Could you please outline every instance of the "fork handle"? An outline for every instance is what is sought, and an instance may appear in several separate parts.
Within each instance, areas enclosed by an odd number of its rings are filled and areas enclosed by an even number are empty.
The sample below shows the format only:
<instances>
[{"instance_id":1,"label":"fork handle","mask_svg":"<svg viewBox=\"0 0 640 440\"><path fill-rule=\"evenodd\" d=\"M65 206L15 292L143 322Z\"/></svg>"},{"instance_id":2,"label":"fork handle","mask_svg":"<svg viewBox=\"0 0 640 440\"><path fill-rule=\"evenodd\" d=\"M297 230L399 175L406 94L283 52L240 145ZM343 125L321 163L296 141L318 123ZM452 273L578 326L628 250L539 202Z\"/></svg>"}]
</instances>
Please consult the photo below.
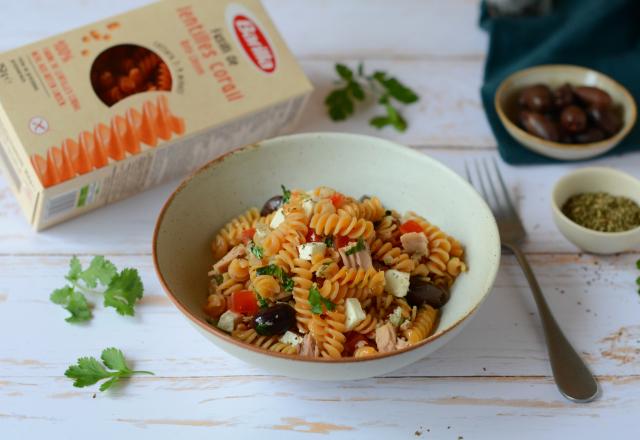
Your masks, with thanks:
<instances>
[{"instance_id":1,"label":"fork handle","mask_svg":"<svg viewBox=\"0 0 640 440\"><path fill-rule=\"evenodd\" d=\"M599 395L599 387L596 380L585 363L567 339L556 321L548 305L532 270L525 256L517 246L509 245L503 245L513 252L525 275L532 291L541 319L551 365L556 384L561 393L570 400L581 403L592 401Z\"/></svg>"}]
</instances>

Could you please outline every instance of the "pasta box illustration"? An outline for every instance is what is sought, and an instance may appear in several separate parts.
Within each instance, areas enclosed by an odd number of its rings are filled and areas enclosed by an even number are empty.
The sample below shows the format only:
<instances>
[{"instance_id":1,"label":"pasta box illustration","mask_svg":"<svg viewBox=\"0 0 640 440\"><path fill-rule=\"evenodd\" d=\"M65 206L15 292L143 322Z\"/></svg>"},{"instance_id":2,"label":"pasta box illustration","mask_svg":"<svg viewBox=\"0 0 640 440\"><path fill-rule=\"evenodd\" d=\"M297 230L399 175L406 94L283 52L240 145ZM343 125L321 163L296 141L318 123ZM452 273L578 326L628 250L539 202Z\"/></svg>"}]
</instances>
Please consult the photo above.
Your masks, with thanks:
<instances>
[{"instance_id":1,"label":"pasta box illustration","mask_svg":"<svg viewBox=\"0 0 640 440\"><path fill-rule=\"evenodd\" d=\"M297 119L311 90L311 85L289 51L258 0L221 1L193 0L166 0L14 50L0 54L0 165L28 221L39 230L185 174L206 162L236 147L276 135L290 129Z\"/></svg>"}]
</instances>

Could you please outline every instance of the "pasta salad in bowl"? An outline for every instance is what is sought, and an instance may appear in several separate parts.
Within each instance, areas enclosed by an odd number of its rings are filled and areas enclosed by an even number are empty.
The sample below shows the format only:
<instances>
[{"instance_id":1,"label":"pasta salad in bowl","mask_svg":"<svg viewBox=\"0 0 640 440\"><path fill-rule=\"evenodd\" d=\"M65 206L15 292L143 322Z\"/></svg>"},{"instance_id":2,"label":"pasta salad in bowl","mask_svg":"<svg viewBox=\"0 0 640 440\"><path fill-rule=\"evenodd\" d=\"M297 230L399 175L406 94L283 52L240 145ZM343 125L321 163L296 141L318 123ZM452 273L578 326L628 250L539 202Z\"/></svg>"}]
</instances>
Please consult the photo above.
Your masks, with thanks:
<instances>
[{"instance_id":1,"label":"pasta salad in bowl","mask_svg":"<svg viewBox=\"0 0 640 440\"><path fill-rule=\"evenodd\" d=\"M155 269L170 298L200 332L225 351L256 365L287 376L326 380L361 378L390 372L426 356L458 333L488 294L498 269L500 250L498 232L490 210L470 186L453 172L425 155L381 139L354 135L325 133L285 136L243 148L210 163L180 185L162 209L156 226L153 245ZM344 163L356 164L345 172Z\"/></svg>"}]
</instances>

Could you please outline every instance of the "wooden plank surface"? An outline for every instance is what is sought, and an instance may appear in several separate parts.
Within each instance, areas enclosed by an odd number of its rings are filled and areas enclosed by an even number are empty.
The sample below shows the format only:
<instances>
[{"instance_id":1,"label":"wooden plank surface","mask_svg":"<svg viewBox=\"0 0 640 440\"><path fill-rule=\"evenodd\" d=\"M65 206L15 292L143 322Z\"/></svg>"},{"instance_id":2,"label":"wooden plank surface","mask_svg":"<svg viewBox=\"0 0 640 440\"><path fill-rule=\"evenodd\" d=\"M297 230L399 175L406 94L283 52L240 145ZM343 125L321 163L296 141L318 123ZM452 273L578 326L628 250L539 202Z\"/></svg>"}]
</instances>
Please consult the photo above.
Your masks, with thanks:
<instances>
[{"instance_id":1,"label":"wooden plank surface","mask_svg":"<svg viewBox=\"0 0 640 440\"><path fill-rule=\"evenodd\" d=\"M153 272L150 255L151 232L158 210L177 182L172 182L36 235L29 229L2 177L0 184L0 438L170 438L180 435L190 438L293 438L302 437L483 439L488 438L632 438L638 431L634 417L640 408L640 301L635 284L640 249L610 257L583 255L556 231L549 208L550 192L555 181L570 170L586 164L563 164L551 166L515 167L501 165L529 234L525 249L555 315L578 350L583 353L604 387L601 399L589 405L572 404L561 398L552 382L538 316L523 275L511 256L504 257L493 293L464 332L428 358L384 377L352 382L316 383L275 377L258 367L235 360L199 336L165 297ZM400 0L324 0L320 1L264 0L266 7L316 88L297 131L342 131L379 135L417 148L462 174L465 160L495 156L495 142L486 122L478 96L487 38L476 26L478 0ZM75 327L64 322L65 311L47 300L52 289L60 286L71 254L79 254L85 263L94 254L105 254L118 265L139 267L147 291L135 318L124 318L98 304L92 323ZM347 123L335 124L327 120L322 100L334 83L333 63L337 60L353 65L362 59L369 69L386 69L417 89L423 99L405 111L411 127L405 134L371 129L366 122L376 111L370 108ZM144 4L149 0L67 0L63 3L27 0L5 3L0 18L0 50L8 49ZM137 368L153 370L157 376L136 378L108 393L73 388L62 372L80 355L98 355L105 346L121 347ZM611 166L640 176L640 154L594 160L588 164Z\"/></svg>"}]
</instances>

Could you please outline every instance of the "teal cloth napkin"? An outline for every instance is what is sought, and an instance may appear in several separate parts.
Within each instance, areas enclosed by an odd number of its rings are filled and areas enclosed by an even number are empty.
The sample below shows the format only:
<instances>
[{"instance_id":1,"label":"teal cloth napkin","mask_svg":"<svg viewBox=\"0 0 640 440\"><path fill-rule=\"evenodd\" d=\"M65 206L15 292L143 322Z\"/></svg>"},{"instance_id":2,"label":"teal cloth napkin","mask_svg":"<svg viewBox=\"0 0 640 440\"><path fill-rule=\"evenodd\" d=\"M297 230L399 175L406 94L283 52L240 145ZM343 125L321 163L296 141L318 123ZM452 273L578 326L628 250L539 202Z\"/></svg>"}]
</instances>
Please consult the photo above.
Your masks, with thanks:
<instances>
[{"instance_id":1,"label":"teal cloth napkin","mask_svg":"<svg viewBox=\"0 0 640 440\"><path fill-rule=\"evenodd\" d=\"M512 138L503 127L494 109L493 102L494 95L501 81L515 71L535 65L560 63L586 66L607 74L628 88L636 101L640 105L640 0L555 0L552 13L544 16L490 17L483 1L481 8L480 24L490 35L489 49L484 72L484 83L481 89L481 97L488 121L497 140L500 155L507 163L522 164L548 163L557 161L537 154L523 147ZM640 123L636 125L628 136L608 154L618 154L640 149Z\"/></svg>"}]
</instances>

